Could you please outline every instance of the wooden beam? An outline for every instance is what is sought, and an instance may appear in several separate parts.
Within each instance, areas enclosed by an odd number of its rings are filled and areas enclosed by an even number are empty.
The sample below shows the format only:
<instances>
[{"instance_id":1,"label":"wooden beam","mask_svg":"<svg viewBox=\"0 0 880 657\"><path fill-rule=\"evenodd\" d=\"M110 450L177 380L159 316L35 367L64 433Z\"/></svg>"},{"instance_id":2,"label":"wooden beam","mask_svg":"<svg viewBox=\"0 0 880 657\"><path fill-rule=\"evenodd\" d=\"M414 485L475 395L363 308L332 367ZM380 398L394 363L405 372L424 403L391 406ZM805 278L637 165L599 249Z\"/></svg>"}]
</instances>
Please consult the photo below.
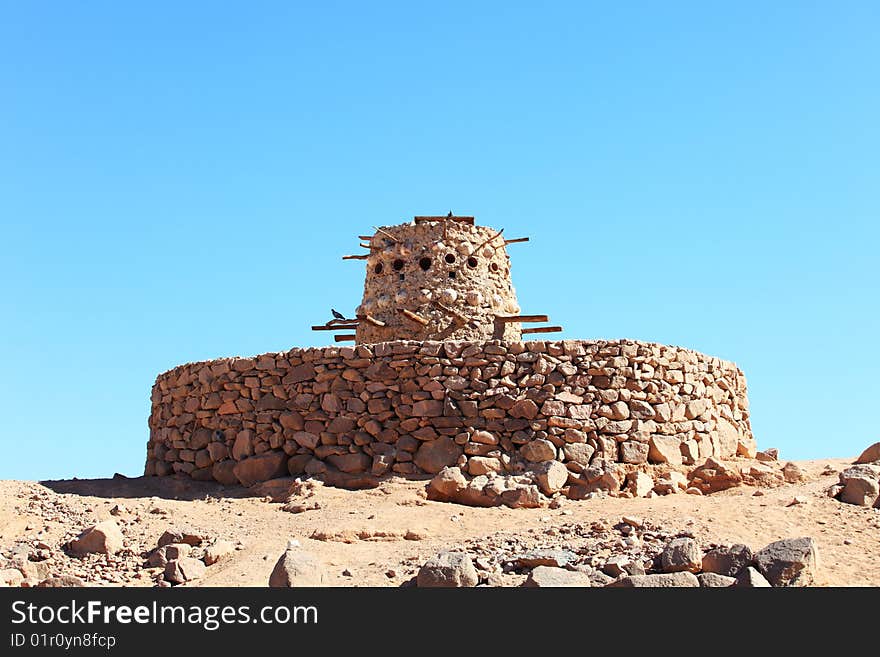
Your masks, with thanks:
<instances>
[{"instance_id":1,"label":"wooden beam","mask_svg":"<svg viewBox=\"0 0 880 657\"><path fill-rule=\"evenodd\" d=\"M407 309L401 309L403 308L397 310L411 320L426 326L429 322L429 320Z\"/></svg>"},{"instance_id":2,"label":"wooden beam","mask_svg":"<svg viewBox=\"0 0 880 657\"><path fill-rule=\"evenodd\" d=\"M369 255L363 254L365 255L347 255L342 257L342 260L365 260L369 258Z\"/></svg>"},{"instance_id":3,"label":"wooden beam","mask_svg":"<svg viewBox=\"0 0 880 657\"><path fill-rule=\"evenodd\" d=\"M474 216L415 216L413 220L417 223L430 222L439 222L454 221L474 225Z\"/></svg>"},{"instance_id":4,"label":"wooden beam","mask_svg":"<svg viewBox=\"0 0 880 657\"><path fill-rule=\"evenodd\" d=\"M355 334L338 334L333 337L336 342L353 341L357 339Z\"/></svg>"},{"instance_id":5,"label":"wooden beam","mask_svg":"<svg viewBox=\"0 0 880 657\"><path fill-rule=\"evenodd\" d=\"M524 323L536 323L549 321L549 315L517 315L515 316L496 316L495 321L503 323L513 322Z\"/></svg>"},{"instance_id":6,"label":"wooden beam","mask_svg":"<svg viewBox=\"0 0 880 657\"><path fill-rule=\"evenodd\" d=\"M524 334L549 333L561 332L564 329L560 326L550 326L546 327L538 327L532 328L522 329L521 333Z\"/></svg>"},{"instance_id":7,"label":"wooden beam","mask_svg":"<svg viewBox=\"0 0 880 657\"><path fill-rule=\"evenodd\" d=\"M392 235L382 229L378 227L374 226L374 229L378 232L376 233L380 233L384 235L390 239L395 243L397 243L397 239Z\"/></svg>"},{"instance_id":8,"label":"wooden beam","mask_svg":"<svg viewBox=\"0 0 880 657\"><path fill-rule=\"evenodd\" d=\"M369 244L359 243L360 248L371 249L374 248Z\"/></svg>"},{"instance_id":9,"label":"wooden beam","mask_svg":"<svg viewBox=\"0 0 880 657\"><path fill-rule=\"evenodd\" d=\"M364 318L367 322L375 326L382 327L386 326L386 323L377 319L371 315L367 314Z\"/></svg>"},{"instance_id":10,"label":"wooden beam","mask_svg":"<svg viewBox=\"0 0 880 657\"><path fill-rule=\"evenodd\" d=\"M528 242L531 239L528 237L523 237L525 238L520 238L504 240L505 245L509 244L516 243Z\"/></svg>"},{"instance_id":11,"label":"wooden beam","mask_svg":"<svg viewBox=\"0 0 880 657\"><path fill-rule=\"evenodd\" d=\"M363 240L370 241L373 237L374 236L370 236L360 235L358 237L359 240Z\"/></svg>"},{"instance_id":12,"label":"wooden beam","mask_svg":"<svg viewBox=\"0 0 880 657\"><path fill-rule=\"evenodd\" d=\"M359 326L357 322L351 322L347 323L339 323L332 325L323 325L311 326L311 330L316 331L338 330L347 329L355 329Z\"/></svg>"},{"instance_id":13,"label":"wooden beam","mask_svg":"<svg viewBox=\"0 0 880 657\"><path fill-rule=\"evenodd\" d=\"M459 324L467 324L469 320L463 315L453 309L446 306L436 299L432 299L432 304L439 308L445 312L453 316Z\"/></svg>"}]
</instances>

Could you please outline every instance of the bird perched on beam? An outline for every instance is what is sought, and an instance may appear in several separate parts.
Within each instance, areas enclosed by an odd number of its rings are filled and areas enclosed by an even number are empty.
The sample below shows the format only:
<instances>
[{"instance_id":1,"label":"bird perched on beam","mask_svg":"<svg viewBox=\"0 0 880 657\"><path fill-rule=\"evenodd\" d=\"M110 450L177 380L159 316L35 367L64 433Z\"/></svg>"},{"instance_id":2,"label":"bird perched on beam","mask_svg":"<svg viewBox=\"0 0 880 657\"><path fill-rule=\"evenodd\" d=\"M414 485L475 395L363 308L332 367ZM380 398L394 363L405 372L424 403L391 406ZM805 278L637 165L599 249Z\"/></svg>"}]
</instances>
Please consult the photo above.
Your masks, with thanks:
<instances>
[{"instance_id":1,"label":"bird perched on beam","mask_svg":"<svg viewBox=\"0 0 880 657\"><path fill-rule=\"evenodd\" d=\"M334 309L332 308L331 307L331 312L333 316L336 320L345 321L346 321L346 317Z\"/></svg>"},{"instance_id":2,"label":"bird perched on beam","mask_svg":"<svg viewBox=\"0 0 880 657\"><path fill-rule=\"evenodd\" d=\"M452 218L454 216L452 211L450 210L447 216L447 218Z\"/></svg>"}]
</instances>

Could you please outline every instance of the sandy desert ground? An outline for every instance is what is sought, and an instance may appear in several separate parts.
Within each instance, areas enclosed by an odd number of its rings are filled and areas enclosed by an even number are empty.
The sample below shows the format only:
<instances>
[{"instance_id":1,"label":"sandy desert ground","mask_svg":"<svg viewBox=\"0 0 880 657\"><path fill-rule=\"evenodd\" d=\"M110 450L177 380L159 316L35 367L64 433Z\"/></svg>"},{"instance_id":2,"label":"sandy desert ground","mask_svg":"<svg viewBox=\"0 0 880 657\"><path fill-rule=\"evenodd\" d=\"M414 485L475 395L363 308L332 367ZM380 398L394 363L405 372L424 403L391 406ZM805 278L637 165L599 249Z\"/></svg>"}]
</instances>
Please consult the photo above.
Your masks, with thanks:
<instances>
[{"instance_id":1,"label":"sandy desert ground","mask_svg":"<svg viewBox=\"0 0 880 657\"><path fill-rule=\"evenodd\" d=\"M662 536L692 535L704 548L714 544L744 543L757 550L777 539L810 536L817 542L819 555L817 586L880 586L880 510L850 505L828 497L824 491L837 481L837 472L852 462L851 458L797 462L807 476L805 482L761 489L743 486L704 496L681 494L635 499L606 497L579 501L565 500L559 508L513 509L504 507L476 508L426 500L424 481L388 480L375 489L351 491L316 484L301 504L320 507L296 513L254 491L167 477L32 482L0 481L0 554L6 562L27 560L32 571L24 583L32 585L45 576L73 575L91 586L155 586L163 569L145 567L147 555L168 528L184 525L193 528L209 542L220 538L233 544L232 552L207 568L203 578L186 584L204 586L265 586L277 559L292 538L324 562L330 586L399 586L411 580L425 560L444 549L464 548L500 565L518 551L543 547L559 547L583 553L589 543L599 561L624 543L618 526L623 516L640 518ZM63 546L85 528L111 517L120 526L126 547L116 555L70 556ZM501 568L489 584L520 585L525 574Z\"/></svg>"}]
</instances>

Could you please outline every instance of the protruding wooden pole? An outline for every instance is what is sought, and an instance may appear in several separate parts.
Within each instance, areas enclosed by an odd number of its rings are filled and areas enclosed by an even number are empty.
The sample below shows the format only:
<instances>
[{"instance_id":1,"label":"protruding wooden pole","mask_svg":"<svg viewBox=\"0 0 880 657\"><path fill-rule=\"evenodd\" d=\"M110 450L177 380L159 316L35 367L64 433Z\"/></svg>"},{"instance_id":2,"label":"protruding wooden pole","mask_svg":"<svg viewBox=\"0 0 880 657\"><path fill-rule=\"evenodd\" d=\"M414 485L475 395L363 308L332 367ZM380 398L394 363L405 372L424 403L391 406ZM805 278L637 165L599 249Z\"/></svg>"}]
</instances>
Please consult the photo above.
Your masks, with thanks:
<instances>
[{"instance_id":1,"label":"protruding wooden pole","mask_svg":"<svg viewBox=\"0 0 880 657\"><path fill-rule=\"evenodd\" d=\"M523 238L518 238L514 239L504 240L505 245L509 244L526 242L530 241L530 237L525 237Z\"/></svg>"},{"instance_id":2,"label":"protruding wooden pole","mask_svg":"<svg viewBox=\"0 0 880 657\"><path fill-rule=\"evenodd\" d=\"M504 231L504 227L502 229L475 248L471 253L472 254L476 253L484 246L492 241L496 238L500 236Z\"/></svg>"},{"instance_id":3,"label":"protruding wooden pole","mask_svg":"<svg viewBox=\"0 0 880 657\"><path fill-rule=\"evenodd\" d=\"M367 314L364 318L367 322L375 326L382 327L386 326L386 323L377 319L371 315Z\"/></svg>"},{"instance_id":4,"label":"protruding wooden pole","mask_svg":"<svg viewBox=\"0 0 880 657\"><path fill-rule=\"evenodd\" d=\"M347 255L342 257L342 260L365 260L369 258L369 255L363 254L365 255Z\"/></svg>"},{"instance_id":5,"label":"protruding wooden pole","mask_svg":"<svg viewBox=\"0 0 880 657\"><path fill-rule=\"evenodd\" d=\"M347 323L339 323L331 325L321 325L311 326L311 330L316 331L342 330L347 329L355 329L359 326L357 322L351 322Z\"/></svg>"},{"instance_id":6,"label":"protruding wooden pole","mask_svg":"<svg viewBox=\"0 0 880 657\"><path fill-rule=\"evenodd\" d=\"M398 240L393 236L387 232L382 229L375 226L374 225L375 230L379 233L380 233L384 235L390 239L396 244Z\"/></svg>"},{"instance_id":7,"label":"protruding wooden pole","mask_svg":"<svg viewBox=\"0 0 880 657\"><path fill-rule=\"evenodd\" d=\"M496 316L494 321L505 323L513 322L526 323L536 323L549 321L549 315L517 315L515 316Z\"/></svg>"},{"instance_id":8,"label":"protruding wooden pole","mask_svg":"<svg viewBox=\"0 0 880 657\"><path fill-rule=\"evenodd\" d=\"M547 327L538 327L522 329L521 333L524 334L551 333L560 332L564 329L560 326L549 326Z\"/></svg>"},{"instance_id":9,"label":"protruding wooden pole","mask_svg":"<svg viewBox=\"0 0 880 657\"><path fill-rule=\"evenodd\" d=\"M412 320L423 325L427 325L429 322L429 320L407 309L401 309L398 309L403 315Z\"/></svg>"},{"instance_id":10,"label":"protruding wooden pole","mask_svg":"<svg viewBox=\"0 0 880 657\"><path fill-rule=\"evenodd\" d=\"M338 334L333 337L336 342L353 341L357 339L355 334Z\"/></svg>"}]
</instances>

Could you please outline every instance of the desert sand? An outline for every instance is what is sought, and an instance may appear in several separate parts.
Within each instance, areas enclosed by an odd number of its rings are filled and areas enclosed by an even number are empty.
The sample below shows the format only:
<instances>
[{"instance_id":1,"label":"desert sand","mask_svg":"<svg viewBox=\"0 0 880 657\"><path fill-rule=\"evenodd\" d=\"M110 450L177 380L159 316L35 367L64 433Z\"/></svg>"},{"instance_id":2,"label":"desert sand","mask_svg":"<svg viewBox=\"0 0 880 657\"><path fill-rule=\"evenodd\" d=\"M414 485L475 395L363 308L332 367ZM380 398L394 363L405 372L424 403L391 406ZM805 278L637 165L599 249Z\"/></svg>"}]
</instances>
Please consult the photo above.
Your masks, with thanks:
<instances>
[{"instance_id":1,"label":"desert sand","mask_svg":"<svg viewBox=\"0 0 880 657\"><path fill-rule=\"evenodd\" d=\"M329 586L399 586L411 580L425 560L443 550L465 548L482 555L536 547L558 547L574 550L580 548L578 530L598 523L612 536L622 516L637 517L671 535L684 532L703 545L744 543L756 550L777 539L810 536L818 544L819 566L815 586L880 586L880 510L841 503L824 493L852 458L797 462L808 477L805 482L760 489L744 485L704 496L681 493L642 499L606 497L577 501L565 500L559 508L513 509L503 507L477 508L425 499L425 481L389 480L377 488L353 491L315 484L302 506L319 508L294 513L253 489L233 488L175 478L123 478L34 482L0 481L0 545L3 557L43 560L41 575L74 575L90 586L155 586L162 568L145 568L146 557L166 530L175 526L195 527L208 541L219 539L231 542L234 549L189 586L265 586L276 560L293 538L325 564ZM66 553L65 544L88 526L112 517L122 530L126 547L117 555L90 554L80 558ZM517 586L523 579L512 574L493 583Z\"/></svg>"}]
</instances>

